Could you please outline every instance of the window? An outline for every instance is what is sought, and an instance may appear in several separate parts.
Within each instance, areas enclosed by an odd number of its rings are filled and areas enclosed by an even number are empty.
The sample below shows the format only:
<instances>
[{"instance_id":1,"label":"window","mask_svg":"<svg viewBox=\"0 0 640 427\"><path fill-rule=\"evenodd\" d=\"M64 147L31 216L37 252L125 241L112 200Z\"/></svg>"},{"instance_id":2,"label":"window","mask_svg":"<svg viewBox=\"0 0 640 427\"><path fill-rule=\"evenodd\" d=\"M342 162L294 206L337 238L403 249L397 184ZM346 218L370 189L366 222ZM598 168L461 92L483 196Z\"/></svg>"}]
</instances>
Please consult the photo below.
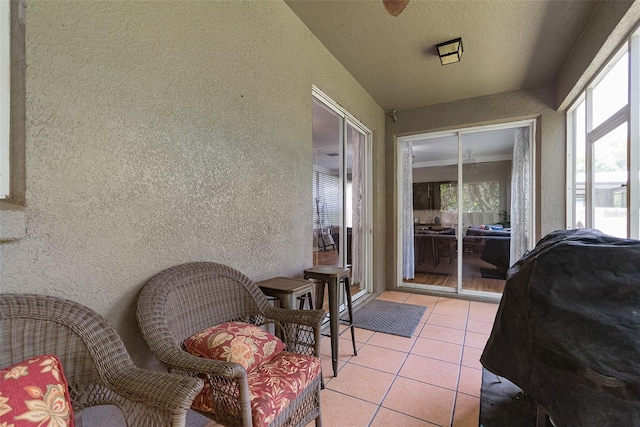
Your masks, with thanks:
<instances>
[{"instance_id":1,"label":"window","mask_svg":"<svg viewBox=\"0 0 640 427\"><path fill-rule=\"evenodd\" d=\"M25 82L26 78L25 43L25 0L0 0L0 221L3 225L0 229L0 243L23 239L26 234L26 220L24 208L26 201L26 93Z\"/></svg>"},{"instance_id":2,"label":"window","mask_svg":"<svg viewBox=\"0 0 640 427\"><path fill-rule=\"evenodd\" d=\"M488 213L500 211L500 182L480 182L476 183L463 183L463 208L465 212L472 213ZM440 184L441 204L442 211L456 211L458 205L457 200L458 194L457 183L452 183L444 184Z\"/></svg>"},{"instance_id":3,"label":"window","mask_svg":"<svg viewBox=\"0 0 640 427\"><path fill-rule=\"evenodd\" d=\"M0 199L4 199L8 197L10 192L9 182L10 172L10 152L9 148L10 128L10 37L11 33L10 28L10 1L0 1Z\"/></svg>"},{"instance_id":4,"label":"window","mask_svg":"<svg viewBox=\"0 0 640 427\"><path fill-rule=\"evenodd\" d=\"M569 110L567 116L568 142L567 153L567 228L594 228L612 236L638 238L638 204L640 200L638 163L638 135L634 135L631 129L638 129L638 110L640 96L638 81L640 77L637 64L640 60L637 33L623 45Z\"/></svg>"}]
</instances>

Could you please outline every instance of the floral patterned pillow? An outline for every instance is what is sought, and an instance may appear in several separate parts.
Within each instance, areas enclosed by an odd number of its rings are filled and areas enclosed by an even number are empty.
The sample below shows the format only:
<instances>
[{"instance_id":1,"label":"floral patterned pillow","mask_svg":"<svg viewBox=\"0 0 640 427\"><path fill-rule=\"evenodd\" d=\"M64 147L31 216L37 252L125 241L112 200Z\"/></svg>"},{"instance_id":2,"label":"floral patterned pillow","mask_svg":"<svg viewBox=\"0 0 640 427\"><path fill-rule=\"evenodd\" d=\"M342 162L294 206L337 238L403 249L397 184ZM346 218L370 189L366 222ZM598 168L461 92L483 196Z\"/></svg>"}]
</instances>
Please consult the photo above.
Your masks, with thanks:
<instances>
[{"instance_id":1,"label":"floral patterned pillow","mask_svg":"<svg viewBox=\"0 0 640 427\"><path fill-rule=\"evenodd\" d=\"M55 355L42 355L18 363L0 370L0 426L15 427L37 426L74 427L74 421L67 381L64 376L60 360Z\"/></svg>"},{"instance_id":2,"label":"floral patterned pillow","mask_svg":"<svg viewBox=\"0 0 640 427\"><path fill-rule=\"evenodd\" d=\"M227 322L219 325L207 328L186 339L184 343L185 350L190 354L211 359L239 363L249 372L265 361L269 360L285 349L284 343L278 338L254 325L242 322Z\"/></svg>"}]
</instances>

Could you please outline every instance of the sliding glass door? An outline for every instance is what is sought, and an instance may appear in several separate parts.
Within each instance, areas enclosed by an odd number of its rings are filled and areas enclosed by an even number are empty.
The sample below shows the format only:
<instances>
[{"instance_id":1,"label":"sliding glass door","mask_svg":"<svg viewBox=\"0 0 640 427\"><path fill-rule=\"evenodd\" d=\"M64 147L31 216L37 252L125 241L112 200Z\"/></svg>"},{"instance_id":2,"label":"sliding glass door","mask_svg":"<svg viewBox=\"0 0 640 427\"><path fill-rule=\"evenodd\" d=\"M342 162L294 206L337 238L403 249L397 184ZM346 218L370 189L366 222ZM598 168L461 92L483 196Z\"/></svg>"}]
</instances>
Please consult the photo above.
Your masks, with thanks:
<instances>
[{"instance_id":1,"label":"sliding glass door","mask_svg":"<svg viewBox=\"0 0 640 427\"><path fill-rule=\"evenodd\" d=\"M365 295L371 285L370 276L371 243L370 198L370 131L320 92L314 89L313 110L313 239L313 265L324 265L344 267L351 269L352 298L356 299Z\"/></svg>"},{"instance_id":2,"label":"sliding glass door","mask_svg":"<svg viewBox=\"0 0 640 427\"><path fill-rule=\"evenodd\" d=\"M507 270L532 245L532 178L531 171L533 122L519 122L497 126L491 126L450 132L425 134L399 138L399 185L400 199L398 216L401 220L399 240L399 285L445 292L474 293L485 295L500 295L504 287Z\"/></svg>"}]
</instances>

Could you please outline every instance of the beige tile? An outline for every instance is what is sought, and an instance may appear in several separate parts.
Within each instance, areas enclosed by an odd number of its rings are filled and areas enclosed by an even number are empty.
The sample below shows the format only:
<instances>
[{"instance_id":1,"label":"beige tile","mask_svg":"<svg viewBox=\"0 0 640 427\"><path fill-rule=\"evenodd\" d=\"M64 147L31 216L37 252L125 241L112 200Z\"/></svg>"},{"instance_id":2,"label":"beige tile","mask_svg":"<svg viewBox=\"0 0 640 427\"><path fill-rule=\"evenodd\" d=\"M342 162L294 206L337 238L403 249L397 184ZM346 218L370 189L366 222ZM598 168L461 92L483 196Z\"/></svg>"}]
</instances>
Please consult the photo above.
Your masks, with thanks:
<instances>
[{"instance_id":1,"label":"beige tile","mask_svg":"<svg viewBox=\"0 0 640 427\"><path fill-rule=\"evenodd\" d=\"M366 344L360 349L357 356L350 359L350 363L375 369L396 375L408 355L406 352L402 352L385 348L378 347Z\"/></svg>"},{"instance_id":2,"label":"beige tile","mask_svg":"<svg viewBox=\"0 0 640 427\"><path fill-rule=\"evenodd\" d=\"M394 375L358 365L348 363L339 371L338 376L326 385L328 389L343 393L347 395L379 405L394 379Z\"/></svg>"},{"instance_id":3,"label":"beige tile","mask_svg":"<svg viewBox=\"0 0 640 427\"><path fill-rule=\"evenodd\" d=\"M427 309L424 313L419 322L419 326L416 329L416 330L413 335L416 335L416 332L419 332L421 326L426 323L428 319L432 312L432 310L431 308L427 308Z\"/></svg>"},{"instance_id":4,"label":"beige tile","mask_svg":"<svg viewBox=\"0 0 640 427\"><path fill-rule=\"evenodd\" d=\"M354 334L357 347L363 344L376 332L368 330L354 327ZM351 342L351 335L350 326L341 322L338 327L339 331L339 338ZM326 330L327 336L325 337L329 338L329 329Z\"/></svg>"},{"instance_id":5,"label":"beige tile","mask_svg":"<svg viewBox=\"0 0 640 427\"><path fill-rule=\"evenodd\" d=\"M447 327L461 329L465 329L467 323L467 319L462 317L450 316L436 313L432 313L427 320L426 324L430 324Z\"/></svg>"},{"instance_id":6,"label":"beige tile","mask_svg":"<svg viewBox=\"0 0 640 427\"><path fill-rule=\"evenodd\" d=\"M458 381L459 364L447 362L415 355L409 355L402 367L399 373L400 376L442 387L455 391Z\"/></svg>"},{"instance_id":7,"label":"beige tile","mask_svg":"<svg viewBox=\"0 0 640 427\"><path fill-rule=\"evenodd\" d=\"M343 338L341 337L338 341L338 358L340 359L347 360L353 356L353 348L350 335ZM331 357L331 341L330 337L322 336L321 341L321 347L320 351L321 355L323 355ZM361 343L357 343L356 348L363 345Z\"/></svg>"},{"instance_id":8,"label":"beige tile","mask_svg":"<svg viewBox=\"0 0 640 427\"><path fill-rule=\"evenodd\" d=\"M456 399L453 421L452 427L476 427L479 425L480 403L480 399L476 397L468 396L464 394L458 393Z\"/></svg>"},{"instance_id":9,"label":"beige tile","mask_svg":"<svg viewBox=\"0 0 640 427\"><path fill-rule=\"evenodd\" d=\"M402 292L392 291L385 291L377 297L377 299L396 302L403 303L407 298L410 294Z\"/></svg>"},{"instance_id":10,"label":"beige tile","mask_svg":"<svg viewBox=\"0 0 640 427\"><path fill-rule=\"evenodd\" d=\"M375 333L375 331L371 331L369 330L358 328L354 328L355 340L359 343L366 343ZM351 339L350 331L346 331L341 337Z\"/></svg>"},{"instance_id":11,"label":"beige tile","mask_svg":"<svg viewBox=\"0 0 640 427\"><path fill-rule=\"evenodd\" d=\"M489 335L471 331L467 331L465 336L464 345L467 346L476 348L485 349L484 348L489 337Z\"/></svg>"},{"instance_id":12,"label":"beige tile","mask_svg":"<svg viewBox=\"0 0 640 427\"><path fill-rule=\"evenodd\" d=\"M423 338L427 338L435 340L448 342L450 343L462 345L465 339L465 330L452 328L429 324L426 324L423 328L419 336Z\"/></svg>"},{"instance_id":13,"label":"beige tile","mask_svg":"<svg viewBox=\"0 0 640 427\"><path fill-rule=\"evenodd\" d=\"M330 338L326 336L321 336L320 341L320 354L330 356L331 354L331 345Z\"/></svg>"},{"instance_id":14,"label":"beige tile","mask_svg":"<svg viewBox=\"0 0 640 427\"><path fill-rule=\"evenodd\" d=\"M433 311L434 314L443 314L448 316L459 317L467 318L469 311L469 301L456 299L444 298L440 298L434 308Z\"/></svg>"},{"instance_id":15,"label":"beige tile","mask_svg":"<svg viewBox=\"0 0 640 427\"><path fill-rule=\"evenodd\" d=\"M322 366L322 370L323 378L326 384L334 375L332 364L332 361L330 356L321 355L320 357ZM343 359L338 359L338 372L347 362Z\"/></svg>"},{"instance_id":16,"label":"beige tile","mask_svg":"<svg viewBox=\"0 0 640 427\"><path fill-rule=\"evenodd\" d=\"M322 363L326 389L321 392L323 424L329 427L369 426L374 427L398 426L407 427L445 426L460 427L476 427L479 423L479 400L482 377L481 365L479 359L492 327L498 305L450 298L387 291L379 299L425 306L426 311L412 338L402 337L355 328L358 356L354 357L350 333L345 325L340 326L342 332L339 342L339 375L334 378L332 373L330 338L323 336L321 343ZM312 422L306 427L313 427L316 423Z\"/></svg>"},{"instance_id":17,"label":"beige tile","mask_svg":"<svg viewBox=\"0 0 640 427\"><path fill-rule=\"evenodd\" d=\"M460 363L460 359L462 351L462 346L455 344L423 338L418 338L411 351L412 354L414 354L453 363Z\"/></svg>"},{"instance_id":18,"label":"beige tile","mask_svg":"<svg viewBox=\"0 0 640 427\"><path fill-rule=\"evenodd\" d=\"M377 332L367 341L367 344L399 351L409 352L415 341L416 337L409 338Z\"/></svg>"},{"instance_id":19,"label":"beige tile","mask_svg":"<svg viewBox=\"0 0 640 427\"><path fill-rule=\"evenodd\" d=\"M470 304L469 318L475 320L479 320L489 322L493 322L499 306L499 304L495 303L489 303L472 301Z\"/></svg>"},{"instance_id":20,"label":"beige tile","mask_svg":"<svg viewBox=\"0 0 640 427\"><path fill-rule=\"evenodd\" d=\"M348 359L350 357L354 356L354 345L351 336L350 332L346 332L338 339L338 348L339 358L343 357ZM356 341L355 343L356 353L362 347L364 346L364 343Z\"/></svg>"},{"instance_id":21,"label":"beige tile","mask_svg":"<svg viewBox=\"0 0 640 427\"><path fill-rule=\"evenodd\" d=\"M458 385L458 392L464 393L476 397L480 397L480 392L482 384L482 370L480 369L471 368L466 366L461 366L460 371L460 377Z\"/></svg>"},{"instance_id":22,"label":"beige tile","mask_svg":"<svg viewBox=\"0 0 640 427\"><path fill-rule=\"evenodd\" d=\"M469 320L466 327L467 331L475 332L480 333L486 334L490 334L493 326L493 322L489 322L478 320Z\"/></svg>"},{"instance_id":23,"label":"beige tile","mask_svg":"<svg viewBox=\"0 0 640 427\"><path fill-rule=\"evenodd\" d=\"M480 362L480 358L484 350L465 346L463 350L462 365L465 366L477 369L482 369L482 366Z\"/></svg>"},{"instance_id":24,"label":"beige tile","mask_svg":"<svg viewBox=\"0 0 640 427\"><path fill-rule=\"evenodd\" d=\"M357 427L367 426L370 423L377 408L377 405L325 388L321 393L322 421L324 426ZM311 426L316 425L312 421Z\"/></svg>"},{"instance_id":25,"label":"beige tile","mask_svg":"<svg viewBox=\"0 0 640 427\"><path fill-rule=\"evenodd\" d=\"M416 418L443 426L448 426L451 422L455 392L447 389L400 377L397 377L390 390L383 402L382 406L411 416Z\"/></svg>"},{"instance_id":26,"label":"beige tile","mask_svg":"<svg viewBox=\"0 0 640 427\"><path fill-rule=\"evenodd\" d=\"M381 407L369 427L388 427L392 426L413 427L431 427L435 425L433 424L395 411Z\"/></svg>"},{"instance_id":27,"label":"beige tile","mask_svg":"<svg viewBox=\"0 0 640 427\"><path fill-rule=\"evenodd\" d=\"M437 304L439 297L427 295L410 294L404 302L406 303L423 306L426 306L427 308L432 310L435 305Z\"/></svg>"}]
</instances>

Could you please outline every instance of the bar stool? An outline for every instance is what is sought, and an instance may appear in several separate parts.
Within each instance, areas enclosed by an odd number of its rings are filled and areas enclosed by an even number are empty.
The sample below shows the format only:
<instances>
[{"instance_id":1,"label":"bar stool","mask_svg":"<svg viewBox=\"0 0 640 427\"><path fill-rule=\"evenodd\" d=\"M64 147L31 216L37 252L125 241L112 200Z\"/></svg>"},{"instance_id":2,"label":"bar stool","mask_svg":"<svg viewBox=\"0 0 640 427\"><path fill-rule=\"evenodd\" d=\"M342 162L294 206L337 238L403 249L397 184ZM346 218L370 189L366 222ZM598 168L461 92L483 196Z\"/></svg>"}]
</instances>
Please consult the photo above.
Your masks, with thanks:
<instances>
[{"instance_id":1,"label":"bar stool","mask_svg":"<svg viewBox=\"0 0 640 427\"><path fill-rule=\"evenodd\" d=\"M256 283L264 294L266 295L268 300L273 301L275 307L287 309L296 309L294 308L304 309L305 302L309 301L309 308L313 310L313 302L312 298L313 284L311 281L286 277L276 277L265 280ZM297 336L297 328L294 333ZM283 331L278 331L279 335Z\"/></svg>"},{"instance_id":2,"label":"bar stool","mask_svg":"<svg viewBox=\"0 0 640 427\"><path fill-rule=\"evenodd\" d=\"M324 293L325 283L328 287L329 303L330 329L332 362L334 377L337 377L338 363L338 350L339 334L338 329L339 323L347 324L350 328L354 353L354 356L357 356L354 328L353 325L353 312L349 281L350 269L346 268L329 266L316 266L304 270L304 275L305 279L312 279L318 282L318 286L316 289L316 305L321 307L324 297ZM344 284L345 296L348 309L349 319L341 319L339 315L339 292L341 283Z\"/></svg>"},{"instance_id":3,"label":"bar stool","mask_svg":"<svg viewBox=\"0 0 640 427\"><path fill-rule=\"evenodd\" d=\"M309 301L309 308L313 309L312 293L313 285L309 280L304 280L285 277L275 277L270 279L264 280L256 283L260 288L264 294L277 300L280 308L291 309L296 308L296 302L298 302L298 308L303 309L306 301Z\"/></svg>"}]
</instances>

